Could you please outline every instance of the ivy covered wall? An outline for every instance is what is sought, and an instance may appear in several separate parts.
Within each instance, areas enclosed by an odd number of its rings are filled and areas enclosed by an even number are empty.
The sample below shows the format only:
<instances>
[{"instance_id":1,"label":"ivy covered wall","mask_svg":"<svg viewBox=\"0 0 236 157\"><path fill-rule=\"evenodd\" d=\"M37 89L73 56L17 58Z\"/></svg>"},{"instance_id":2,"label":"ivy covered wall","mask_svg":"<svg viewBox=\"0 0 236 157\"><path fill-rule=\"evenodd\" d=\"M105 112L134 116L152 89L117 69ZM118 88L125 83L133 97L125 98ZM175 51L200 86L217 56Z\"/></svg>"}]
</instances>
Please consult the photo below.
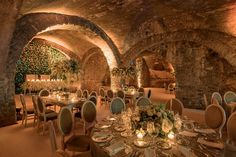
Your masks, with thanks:
<instances>
[{"instance_id":1,"label":"ivy covered wall","mask_svg":"<svg viewBox=\"0 0 236 157\"><path fill-rule=\"evenodd\" d=\"M44 45L34 40L31 42L26 46L21 54L20 58L17 62L16 67L15 86L15 92L18 93L22 92L21 85L25 80L26 73L27 74L35 74L39 75L46 74L48 75L51 74L52 67L53 67L59 62L67 59L65 55L58 50L50 46Z\"/></svg>"}]
</instances>

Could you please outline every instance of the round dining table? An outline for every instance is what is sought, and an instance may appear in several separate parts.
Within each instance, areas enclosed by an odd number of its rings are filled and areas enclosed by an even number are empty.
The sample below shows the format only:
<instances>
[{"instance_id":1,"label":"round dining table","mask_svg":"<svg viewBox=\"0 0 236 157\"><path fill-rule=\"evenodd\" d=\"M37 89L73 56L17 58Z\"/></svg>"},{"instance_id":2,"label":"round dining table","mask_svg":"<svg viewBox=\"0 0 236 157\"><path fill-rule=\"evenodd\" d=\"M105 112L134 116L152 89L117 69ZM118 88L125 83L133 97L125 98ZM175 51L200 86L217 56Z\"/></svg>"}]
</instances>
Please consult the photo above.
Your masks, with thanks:
<instances>
[{"instance_id":1,"label":"round dining table","mask_svg":"<svg viewBox=\"0 0 236 157\"><path fill-rule=\"evenodd\" d=\"M129 130L128 131L122 126L120 122L121 120L120 115L112 115L105 118L100 122L96 124L91 134L91 155L94 157L159 157L211 157L221 157L224 152L224 144L225 140L217 138L217 134L214 130L210 129L191 120L183 120L182 129L174 134L173 137L168 137L150 136L147 132L142 140L146 143L143 145L136 144L139 140L135 131Z\"/></svg>"}]
</instances>

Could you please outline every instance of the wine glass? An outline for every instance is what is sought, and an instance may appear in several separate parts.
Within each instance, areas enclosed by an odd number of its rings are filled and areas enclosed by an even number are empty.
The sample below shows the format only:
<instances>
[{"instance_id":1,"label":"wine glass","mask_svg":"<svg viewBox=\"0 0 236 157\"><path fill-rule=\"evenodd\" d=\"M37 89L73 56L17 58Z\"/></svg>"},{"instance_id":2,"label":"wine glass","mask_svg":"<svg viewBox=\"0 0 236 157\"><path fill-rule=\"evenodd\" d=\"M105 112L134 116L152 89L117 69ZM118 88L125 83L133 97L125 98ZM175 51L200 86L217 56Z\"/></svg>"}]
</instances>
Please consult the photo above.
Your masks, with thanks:
<instances>
[{"instance_id":1,"label":"wine glass","mask_svg":"<svg viewBox=\"0 0 236 157\"><path fill-rule=\"evenodd\" d=\"M147 125L147 131L150 137L152 137L152 142L154 145L155 137L157 137L159 133L159 131L157 127L156 129L154 122L148 122Z\"/></svg>"}]
</instances>

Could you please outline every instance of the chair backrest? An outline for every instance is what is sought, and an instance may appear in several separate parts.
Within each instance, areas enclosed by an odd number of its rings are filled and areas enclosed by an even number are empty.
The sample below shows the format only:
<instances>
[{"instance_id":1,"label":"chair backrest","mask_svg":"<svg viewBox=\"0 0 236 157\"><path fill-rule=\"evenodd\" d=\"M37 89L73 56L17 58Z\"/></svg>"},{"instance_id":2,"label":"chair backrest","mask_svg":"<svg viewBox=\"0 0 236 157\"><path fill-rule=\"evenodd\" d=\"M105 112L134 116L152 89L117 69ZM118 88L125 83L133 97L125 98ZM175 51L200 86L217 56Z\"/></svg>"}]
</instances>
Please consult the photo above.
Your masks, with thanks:
<instances>
[{"instance_id":1,"label":"chair backrest","mask_svg":"<svg viewBox=\"0 0 236 157\"><path fill-rule=\"evenodd\" d=\"M84 102L84 104L82 106L81 112L81 116L84 121L88 123L94 122L96 120L96 116L97 112L96 113L96 108L95 104L91 101L87 100L89 101Z\"/></svg>"},{"instance_id":2,"label":"chair backrest","mask_svg":"<svg viewBox=\"0 0 236 157\"><path fill-rule=\"evenodd\" d=\"M58 149L56 139L56 135L54 126L52 121L50 119L49 123L49 127L50 139L52 151L53 156L55 156L57 149Z\"/></svg>"},{"instance_id":3,"label":"chair backrest","mask_svg":"<svg viewBox=\"0 0 236 157\"><path fill-rule=\"evenodd\" d=\"M43 102L41 97L38 97L37 102L37 107L38 111L37 109L38 114L42 114L41 115L45 113L45 104Z\"/></svg>"},{"instance_id":4,"label":"chair backrest","mask_svg":"<svg viewBox=\"0 0 236 157\"><path fill-rule=\"evenodd\" d=\"M210 128L218 130L220 134L220 136L222 136L221 131L224 125L225 125L226 119L226 115L224 110L220 105L214 104L212 104L208 106L205 111L205 121L208 127L210 127Z\"/></svg>"},{"instance_id":5,"label":"chair backrest","mask_svg":"<svg viewBox=\"0 0 236 157\"><path fill-rule=\"evenodd\" d=\"M90 96L88 100L92 101L96 106L97 104L97 98L94 96Z\"/></svg>"},{"instance_id":6,"label":"chair backrest","mask_svg":"<svg viewBox=\"0 0 236 157\"><path fill-rule=\"evenodd\" d=\"M208 101L206 95L207 94L203 94L203 97L205 108L208 106Z\"/></svg>"},{"instance_id":7,"label":"chair backrest","mask_svg":"<svg viewBox=\"0 0 236 157\"><path fill-rule=\"evenodd\" d=\"M227 131L228 139L232 140L232 141L236 142L236 124L235 126L236 122L236 112L235 112L231 114L227 122Z\"/></svg>"},{"instance_id":8,"label":"chair backrest","mask_svg":"<svg viewBox=\"0 0 236 157\"><path fill-rule=\"evenodd\" d=\"M100 88L99 91L99 95L103 98L106 96L104 88Z\"/></svg>"},{"instance_id":9,"label":"chair backrest","mask_svg":"<svg viewBox=\"0 0 236 157\"><path fill-rule=\"evenodd\" d=\"M142 97L139 98L136 103L137 106L144 106L151 105L151 101L147 98L142 96Z\"/></svg>"},{"instance_id":10,"label":"chair backrest","mask_svg":"<svg viewBox=\"0 0 236 157\"><path fill-rule=\"evenodd\" d=\"M147 98L150 98L151 96L151 89L148 90Z\"/></svg>"},{"instance_id":11,"label":"chair backrest","mask_svg":"<svg viewBox=\"0 0 236 157\"><path fill-rule=\"evenodd\" d=\"M143 92L144 94L144 87L143 89L142 87L138 89L138 92Z\"/></svg>"},{"instance_id":12,"label":"chair backrest","mask_svg":"<svg viewBox=\"0 0 236 157\"><path fill-rule=\"evenodd\" d=\"M231 91L227 91L224 95L224 100L225 104L228 104L232 102L236 102L236 93L235 93Z\"/></svg>"},{"instance_id":13,"label":"chair backrest","mask_svg":"<svg viewBox=\"0 0 236 157\"><path fill-rule=\"evenodd\" d=\"M177 114L182 115L184 107L183 104L179 99L175 98L171 100L171 110L174 111L175 114L179 113Z\"/></svg>"},{"instance_id":14,"label":"chair backrest","mask_svg":"<svg viewBox=\"0 0 236 157\"><path fill-rule=\"evenodd\" d=\"M96 91L92 91L90 94L90 97L93 96L97 97L97 95Z\"/></svg>"},{"instance_id":15,"label":"chair backrest","mask_svg":"<svg viewBox=\"0 0 236 157\"><path fill-rule=\"evenodd\" d=\"M80 98L84 95L83 94L81 89L77 89L76 94L78 98Z\"/></svg>"},{"instance_id":16,"label":"chair backrest","mask_svg":"<svg viewBox=\"0 0 236 157\"><path fill-rule=\"evenodd\" d=\"M89 95L89 94L88 90L83 90L83 97L87 99Z\"/></svg>"},{"instance_id":17,"label":"chair backrest","mask_svg":"<svg viewBox=\"0 0 236 157\"><path fill-rule=\"evenodd\" d=\"M69 87L69 92L72 93L76 93L77 91L77 87Z\"/></svg>"},{"instance_id":18,"label":"chair backrest","mask_svg":"<svg viewBox=\"0 0 236 157\"><path fill-rule=\"evenodd\" d=\"M222 105L222 98L219 92L215 92L212 94L211 101L212 104L217 104L217 102L218 102L219 105ZM217 101L217 102L216 101Z\"/></svg>"},{"instance_id":19,"label":"chair backrest","mask_svg":"<svg viewBox=\"0 0 236 157\"><path fill-rule=\"evenodd\" d=\"M35 95L33 95L32 98L33 105L35 114L38 115L38 108L37 101L38 97Z\"/></svg>"},{"instance_id":20,"label":"chair backrest","mask_svg":"<svg viewBox=\"0 0 236 157\"><path fill-rule=\"evenodd\" d=\"M72 132L73 126L73 121L72 112L70 108L68 107L62 107L59 113L58 118L58 127L60 132L62 136L66 136L70 134Z\"/></svg>"},{"instance_id":21,"label":"chair backrest","mask_svg":"<svg viewBox=\"0 0 236 157\"><path fill-rule=\"evenodd\" d=\"M114 94L112 90L110 88L107 92L107 97L111 99L113 98Z\"/></svg>"},{"instance_id":22,"label":"chair backrest","mask_svg":"<svg viewBox=\"0 0 236 157\"><path fill-rule=\"evenodd\" d=\"M47 89L43 89L39 92L39 96L49 96L50 94L50 93Z\"/></svg>"},{"instance_id":23,"label":"chair backrest","mask_svg":"<svg viewBox=\"0 0 236 157\"><path fill-rule=\"evenodd\" d=\"M117 93L117 97L121 97L119 98L124 99L125 98L125 94L124 91L120 90L118 90Z\"/></svg>"},{"instance_id":24,"label":"chair backrest","mask_svg":"<svg viewBox=\"0 0 236 157\"><path fill-rule=\"evenodd\" d=\"M124 102L123 99L122 99L118 97L114 98L111 102L110 106L110 110L112 114L118 114L125 110L126 107Z\"/></svg>"},{"instance_id":25,"label":"chair backrest","mask_svg":"<svg viewBox=\"0 0 236 157\"><path fill-rule=\"evenodd\" d=\"M23 112L26 112L27 113L26 107L26 103L24 97L24 95L22 94L20 94L20 100L23 108Z\"/></svg>"}]
</instances>

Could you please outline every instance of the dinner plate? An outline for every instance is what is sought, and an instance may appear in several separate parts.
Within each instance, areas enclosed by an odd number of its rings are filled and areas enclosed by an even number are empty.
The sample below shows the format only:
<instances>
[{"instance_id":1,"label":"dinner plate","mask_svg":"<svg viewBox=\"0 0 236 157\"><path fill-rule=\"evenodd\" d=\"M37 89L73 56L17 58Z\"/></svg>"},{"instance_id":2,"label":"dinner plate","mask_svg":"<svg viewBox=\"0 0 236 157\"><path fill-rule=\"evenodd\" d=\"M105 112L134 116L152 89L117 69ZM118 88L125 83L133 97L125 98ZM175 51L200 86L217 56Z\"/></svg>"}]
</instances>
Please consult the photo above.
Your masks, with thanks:
<instances>
[{"instance_id":1,"label":"dinner plate","mask_svg":"<svg viewBox=\"0 0 236 157\"><path fill-rule=\"evenodd\" d=\"M162 149L167 150L173 148L170 146L172 145L166 142L158 141L157 143L157 147Z\"/></svg>"},{"instance_id":2,"label":"dinner plate","mask_svg":"<svg viewBox=\"0 0 236 157\"><path fill-rule=\"evenodd\" d=\"M100 129L105 129L111 127L111 124L95 124L95 128Z\"/></svg>"},{"instance_id":3,"label":"dinner plate","mask_svg":"<svg viewBox=\"0 0 236 157\"><path fill-rule=\"evenodd\" d=\"M113 137L111 134L105 133L96 133L96 134L92 136L92 140L95 142L99 143L106 142L110 141Z\"/></svg>"},{"instance_id":4,"label":"dinner plate","mask_svg":"<svg viewBox=\"0 0 236 157\"><path fill-rule=\"evenodd\" d=\"M135 140L134 141L134 145L141 148L144 148L149 146L150 142L148 141L137 139Z\"/></svg>"},{"instance_id":5,"label":"dinner plate","mask_svg":"<svg viewBox=\"0 0 236 157\"><path fill-rule=\"evenodd\" d=\"M121 125L118 125L113 128L117 131L124 131L125 129L125 127Z\"/></svg>"}]
</instances>

